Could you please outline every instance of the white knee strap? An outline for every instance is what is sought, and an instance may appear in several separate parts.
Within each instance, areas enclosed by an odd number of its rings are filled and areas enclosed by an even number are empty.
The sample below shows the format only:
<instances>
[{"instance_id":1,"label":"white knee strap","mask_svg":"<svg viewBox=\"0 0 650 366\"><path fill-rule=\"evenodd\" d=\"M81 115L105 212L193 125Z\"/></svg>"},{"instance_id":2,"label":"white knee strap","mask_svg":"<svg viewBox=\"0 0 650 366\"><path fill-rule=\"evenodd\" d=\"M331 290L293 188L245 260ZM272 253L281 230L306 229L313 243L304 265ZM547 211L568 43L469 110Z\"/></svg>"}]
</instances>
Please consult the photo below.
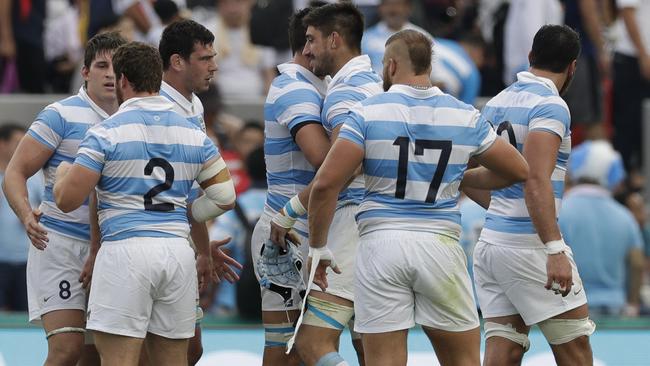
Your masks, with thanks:
<instances>
[{"instance_id":1,"label":"white knee strap","mask_svg":"<svg viewBox=\"0 0 650 366\"><path fill-rule=\"evenodd\" d=\"M567 343L581 336L589 336L594 332L596 327L594 322L587 317L582 319L549 319L539 323L538 325L550 345L557 345Z\"/></svg>"},{"instance_id":2,"label":"white knee strap","mask_svg":"<svg viewBox=\"0 0 650 366\"><path fill-rule=\"evenodd\" d=\"M61 327L63 328L56 329L51 331L46 334L46 339L48 339L53 336L57 334L66 333L86 333L86 330L82 328L74 327Z\"/></svg>"},{"instance_id":3,"label":"white knee strap","mask_svg":"<svg viewBox=\"0 0 650 366\"><path fill-rule=\"evenodd\" d=\"M491 337L500 337L505 338L522 346L525 352L530 348L530 342L527 335L522 333L517 332L515 328L510 324L505 325L497 323L491 322L485 322L484 327L486 340Z\"/></svg>"}]
</instances>

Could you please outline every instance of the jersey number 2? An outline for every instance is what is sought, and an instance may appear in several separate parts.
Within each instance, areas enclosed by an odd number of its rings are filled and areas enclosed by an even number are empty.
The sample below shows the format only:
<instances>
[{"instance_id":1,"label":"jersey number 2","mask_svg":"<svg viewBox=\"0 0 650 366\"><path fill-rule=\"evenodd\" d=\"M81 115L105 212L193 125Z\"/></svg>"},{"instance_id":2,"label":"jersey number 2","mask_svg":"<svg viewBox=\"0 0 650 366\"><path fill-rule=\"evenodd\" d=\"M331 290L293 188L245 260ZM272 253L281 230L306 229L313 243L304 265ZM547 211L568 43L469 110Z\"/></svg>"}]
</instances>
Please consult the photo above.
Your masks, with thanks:
<instances>
[{"instance_id":1,"label":"jersey number 2","mask_svg":"<svg viewBox=\"0 0 650 366\"><path fill-rule=\"evenodd\" d=\"M159 203L153 204L152 201L153 197L164 191L171 189L174 179L174 170L171 164L163 158L152 158L144 168L144 174L150 177L155 167L159 167L163 169L165 173L165 182L157 185L150 189L144 196L144 206L146 211L160 211L165 212L174 210L174 205L171 203Z\"/></svg>"},{"instance_id":2,"label":"jersey number 2","mask_svg":"<svg viewBox=\"0 0 650 366\"><path fill-rule=\"evenodd\" d=\"M431 140L415 139L415 149L414 154L418 156L424 155L424 149L432 149L441 150L440 157L426 196L425 202L430 203L434 203L440 186L442 182L443 176L450 158L452 147L452 141L446 140ZM399 146L398 169L395 197L401 199L405 198L408 168L408 159L410 139L406 136L400 136L394 141L393 145Z\"/></svg>"}]
</instances>

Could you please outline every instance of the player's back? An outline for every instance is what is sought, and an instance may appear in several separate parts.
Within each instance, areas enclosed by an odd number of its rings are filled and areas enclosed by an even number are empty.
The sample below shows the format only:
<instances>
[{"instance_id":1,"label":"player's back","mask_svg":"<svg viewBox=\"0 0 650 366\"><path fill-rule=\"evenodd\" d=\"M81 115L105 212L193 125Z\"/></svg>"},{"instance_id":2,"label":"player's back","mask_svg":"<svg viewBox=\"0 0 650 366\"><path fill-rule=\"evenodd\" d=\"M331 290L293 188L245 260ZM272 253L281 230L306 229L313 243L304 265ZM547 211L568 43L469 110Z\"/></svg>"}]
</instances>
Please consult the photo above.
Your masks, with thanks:
<instances>
[{"instance_id":1,"label":"player's back","mask_svg":"<svg viewBox=\"0 0 650 366\"><path fill-rule=\"evenodd\" d=\"M99 216L103 241L119 240L135 236L160 237L188 237L189 228L186 212L186 201L193 183L207 160L218 155L217 149L200 129L172 110L172 104L161 96L130 99L122 105L117 113L103 123L89 130L89 139L79 149L85 156L80 162L90 168L100 171L102 175L97 188L99 200Z\"/></svg>"},{"instance_id":2,"label":"player's back","mask_svg":"<svg viewBox=\"0 0 650 366\"><path fill-rule=\"evenodd\" d=\"M404 85L393 85L388 92L368 99L355 107L341 132L342 137L363 146L365 153L363 165L365 184L365 194L357 216L361 234L379 230L402 230L432 232L458 238L460 231L460 214L458 208L459 186L470 157L487 149L495 139L495 134L474 108L435 88L420 90Z\"/></svg>"},{"instance_id":3,"label":"player's back","mask_svg":"<svg viewBox=\"0 0 650 366\"><path fill-rule=\"evenodd\" d=\"M88 205L86 201L80 208L68 213L63 213L56 205L54 201L53 190L56 169L60 163L64 161L72 163L76 156L79 145L84 138L88 129L106 119L109 115L91 101L83 86L78 94L49 105L41 111L27 133L39 142L53 151L52 155L43 168L45 180L45 188L43 200L40 208L43 213L41 222L50 229L64 235L84 240L90 240L88 218Z\"/></svg>"},{"instance_id":4,"label":"player's back","mask_svg":"<svg viewBox=\"0 0 650 366\"><path fill-rule=\"evenodd\" d=\"M277 66L281 74L274 79L271 86L264 106L265 128L265 138L264 149L267 171L267 180L268 190L265 208L265 212L271 216L278 212L292 197L304 189L311 181L315 174L315 169L307 160L295 140L295 136L298 130L307 123L320 123L320 115L326 84L306 69L296 64L288 63ZM295 228L306 235L307 231L306 221L302 219L297 221Z\"/></svg>"},{"instance_id":5,"label":"player's back","mask_svg":"<svg viewBox=\"0 0 650 366\"><path fill-rule=\"evenodd\" d=\"M564 186L564 180L569 156L571 149L570 126L570 114L565 102L561 99L554 84L548 79L538 77L528 72L518 73L518 81L511 85L488 102L482 112L482 117L492 123L497 130L497 133L507 137L510 143L522 153L529 131L542 131L554 134L562 139L551 178L555 200L556 213L559 212ZM543 244L537 234L529 215L524 196L524 183L518 183L504 189L493 191L481 239L493 244L516 247L543 248Z\"/></svg>"}]
</instances>

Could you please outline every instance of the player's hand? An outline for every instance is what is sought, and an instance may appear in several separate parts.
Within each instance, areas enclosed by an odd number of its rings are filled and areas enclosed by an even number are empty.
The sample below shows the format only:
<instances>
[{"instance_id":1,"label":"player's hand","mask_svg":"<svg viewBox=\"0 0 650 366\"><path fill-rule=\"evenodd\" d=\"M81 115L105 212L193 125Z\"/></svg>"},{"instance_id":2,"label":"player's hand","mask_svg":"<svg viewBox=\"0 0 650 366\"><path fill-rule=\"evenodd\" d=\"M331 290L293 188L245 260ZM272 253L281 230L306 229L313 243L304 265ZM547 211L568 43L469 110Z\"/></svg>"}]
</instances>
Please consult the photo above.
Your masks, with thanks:
<instances>
[{"instance_id":1,"label":"player's hand","mask_svg":"<svg viewBox=\"0 0 650 366\"><path fill-rule=\"evenodd\" d=\"M226 254L221 248L224 245L230 242L231 238L229 237L221 240L210 241L210 248L213 264L213 279L217 284L223 278L232 283L233 283L239 280L239 276L235 270L235 269L242 270L243 266L234 259Z\"/></svg>"},{"instance_id":2,"label":"player's hand","mask_svg":"<svg viewBox=\"0 0 650 366\"><path fill-rule=\"evenodd\" d=\"M321 256L316 268L313 283L317 285L325 292L328 286L327 275L327 268L330 267L337 275L342 273L332 255L331 251L326 250ZM311 273L311 269L313 264L313 258L311 254L308 260L308 273Z\"/></svg>"},{"instance_id":3,"label":"player's hand","mask_svg":"<svg viewBox=\"0 0 650 366\"><path fill-rule=\"evenodd\" d=\"M78 280L82 285L82 289L88 289L91 283L95 260L96 258L97 252L91 250L85 262L82 270Z\"/></svg>"},{"instance_id":4,"label":"player's hand","mask_svg":"<svg viewBox=\"0 0 650 366\"><path fill-rule=\"evenodd\" d=\"M573 284L572 279L572 268L568 258L564 253L557 253L559 254L547 255L547 281L545 288L549 290L553 290L557 294L561 293L563 297L567 296L569 293Z\"/></svg>"},{"instance_id":5,"label":"player's hand","mask_svg":"<svg viewBox=\"0 0 650 366\"><path fill-rule=\"evenodd\" d=\"M202 254L198 254L196 260L196 266L199 292L203 292L211 281L213 270L213 264L210 257L206 255Z\"/></svg>"},{"instance_id":6,"label":"player's hand","mask_svg":"<svg viewBox=\"0 0 650 366\"><path fill-rule=\"evenodd\" d=\"M22 223L29 238L33 246L39 250L43 250L47 247L47 243L49 240L47 237L47 232L39 223L42 213L39 209L33 209L31 212L21 219Z\"/></svg>"},{"instance_id":7,"label":"player's hand","mask_svg":"<svg viewBox=\"0 0 650 366\"><path fill-rule=\"evenodd\" d=\"M275 244L286 250L287 244L287 240L299 246L301 243L296 234L289 228L285 228L271 221L271 229L270 240Z\"/></svg>"}]
</instances>

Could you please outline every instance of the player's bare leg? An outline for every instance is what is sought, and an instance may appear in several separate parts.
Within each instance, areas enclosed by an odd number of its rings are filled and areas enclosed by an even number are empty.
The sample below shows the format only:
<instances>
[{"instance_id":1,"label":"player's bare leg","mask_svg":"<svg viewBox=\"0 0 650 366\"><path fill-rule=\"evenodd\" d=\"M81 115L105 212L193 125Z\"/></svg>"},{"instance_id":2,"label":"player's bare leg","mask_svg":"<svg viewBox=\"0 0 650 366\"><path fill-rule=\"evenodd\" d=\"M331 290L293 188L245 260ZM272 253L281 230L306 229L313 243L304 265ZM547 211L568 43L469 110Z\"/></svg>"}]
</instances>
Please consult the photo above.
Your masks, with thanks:
<instances>
[{"instance_id":1,"label":"player's bare leg","mask_svg":"<svg viewBox=\"0 0 650 366\"><path fill-rule=\"evenodd\" d=\"M202 338L202 334L201 327L197 325L195 328L195 337L190 338L188 346L187 356L188 360L188 365L192 366L196 364L200 359L203 353Z\"/></svg>"},{"instance_id":2,"label":"player's bare leg","mask_svg":"<svg viewBox=\"0 0 650 366\"><path fill-rule=\"evenodd\" d=\"M357 359L360 366L364 366L366 365L362 339L360 338L356 339L352 339L352 343L354 348L357 355Z\"/></svg>"},{"instance_id":3,"label":"player's bare leg","mask_svg":"<svg viewBox=\"0 0 650 366\"><path fill-rule=\"evenodd\" d=\"M363 333L362 338L363 346L365 354L365 360L368 365L379 366L404 366L407 362L407 341L408 329L390 332L380 333Z\"/></svg>"},{"instance_id":4,"label":"player's bare leg","mask_svg":"<svg viewBox=\"0 0 650 366\"><path fill-rule=\"evenodd\" d=\"M102 332L94 331L95 342L101 358L102 366L135 366L139 364L140 354L144 339L117 335Z\"/></svg>"},{"instance_id":5,"label":"player's bare leg","mask_svg":"<svg viewBox=\"0 0 650 366\"><path fill-rule=\"evenodd\" d=\"M441 366L480 366L480 328L478 327L467 331L455 332L440 330L427 327L422 327L431 342Z\"/></svg>"},{"instance_id":6,"label":"player's bare leg","mask_svg":"<svg viewBox=\"0 0 650 366\"><path fill-rule=\"evenodd\" d=\"M566 343L559 344L555 345L551 344L551 348L558 366L566 366L573 365L577 366L593 364L593 356L588 336L582 335ZM551 319L571 319L575 320L589 318L588 307L586 304L568 311Z\"/></svg>"},{"instance_id":7,"label":"player's bare leg","mask_svg":"<svg viewBox=\"0 0 650 366\"><path fill-rule=\"evenodd\" d=\"M319 360L324 356L330 353L338 353L340 338L342 330L320 327L302 323L296 338L296 347L305 365L310 366L316 365ZM319 291L310 291L309 296L332 303L342 305L349 307L353 307L353 302L343 298Z\"/></svg>"},{"instance_id":8,"label":"player's bare leg","mask_svg":"<svg viewBox=\"0 0 650 366\"><path fill-rule=\"evenodd\" d=\"M300 358L295 348L291 351L289 355L285 355L286 349L286 342L282 345L272 346L267 344L264 348L263 361L263 366L272 366L279 365L296 366L300 365ZM299 316L299 310L290 310L288 311L263 311L262 315L263 322L264 326L286 324L293 324Z\"/></svg>"},{"instance_id":9,"label":"player's bare leg","mask_svg":"<svg viewBox=\"0 0 650 366\"><path fill-rule=\"evenodd\" d=\"M145 342L146 347L150 363L157 366L169 366L188 365L188 347L189 339L172 339L148 333Z\"/></svg>"},{"instance_id":10,"label":"player's bare leg","mask_svg":"<svg viewBox=\"0 0 650 366\"><path fill-rule=\"evenodd\" d=\"M56 331L57 333L48 337L48 355L44 365L49 366L75 366L81 357L84 344L84 333L79 331L65 331L58 334L57 330L63 330L67 328L81 329L85 329L85 313L81 310L57 310L45 314L41 317L46 335Z\"/></svg>"},{"instance_id":11,"label":"player's bare leg","mask_svg":"<svg viewBox=\"0 0 650 366\"><path fill-rule=\"evenodd\" d=\"M524 354L527 348L512 340L501 336L494 336L486 339L486 346L484 358L484 366L497 366L520 365ZM490 322L505 326L509 325L516 333L527 337L530 327L526 326L520 315L512 315L510 316L486 318L485 323ZM512 336L517 336L513 332Z\"/></svg>"},{"instance_id":12,"label":"player's bare leg","mask_svg":"<svg viewBox=\"0 0 650 366\"><path fill-rule=\"evenodd\" d=\"M77 365L80 366L101 366L101 359L99 354L94 344L85 344L83 348L82 355ZM92 332L91 330L87 330L87 332Z\"/></svg>"}]
</instances>

